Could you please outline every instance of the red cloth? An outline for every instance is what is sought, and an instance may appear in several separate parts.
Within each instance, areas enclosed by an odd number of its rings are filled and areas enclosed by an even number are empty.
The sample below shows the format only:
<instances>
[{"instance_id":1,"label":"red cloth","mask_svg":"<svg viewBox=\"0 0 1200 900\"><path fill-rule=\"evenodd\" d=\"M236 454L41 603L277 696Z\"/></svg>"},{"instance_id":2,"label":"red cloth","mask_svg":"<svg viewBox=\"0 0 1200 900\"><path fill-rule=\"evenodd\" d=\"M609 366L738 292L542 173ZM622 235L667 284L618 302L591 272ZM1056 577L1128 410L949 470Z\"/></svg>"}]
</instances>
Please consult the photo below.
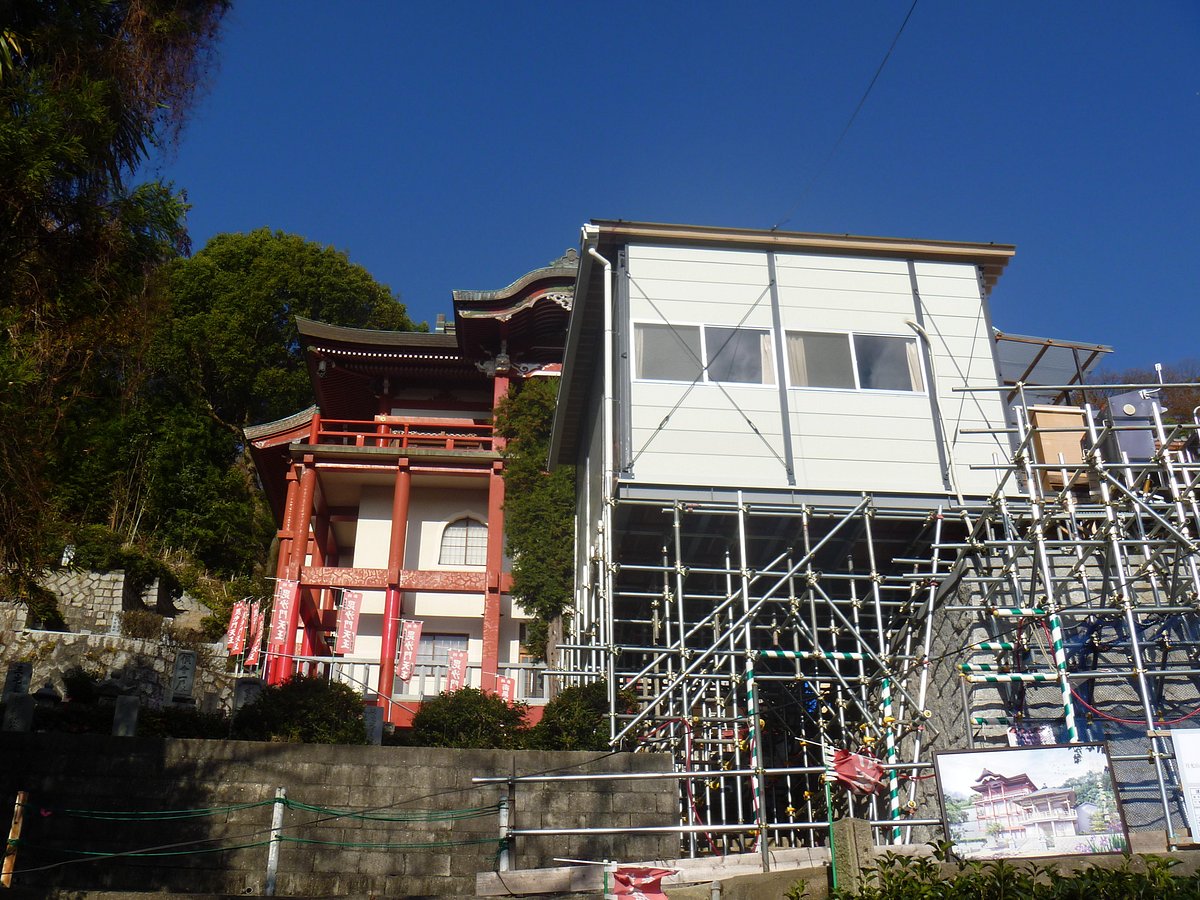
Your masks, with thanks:
<instances>
[{"instance_id":1,"label":"red cloth","mask_svg":"<svg viewBox=\"0 0 1200 900\"><path fill-rule=\"evenodd\" d=\"M614 886L612 893L616 896L625 896L642 900L668 900L663 892L660 883L664 876L675 874L676 870L644 867L618 867L614 873Z\"/></svg>"},{"instance_id":2,"label":"red cloth","mask_svg":"<svg viewBox=\"0 0 1200 900\"><path fill-rule=\"evenodd\" d=\"M847 787L855 794L866 795L874 793L884 788L884 770L876 760L838 748L833 755L833 769L838 781Z\"/></svg>"}]
</instances>

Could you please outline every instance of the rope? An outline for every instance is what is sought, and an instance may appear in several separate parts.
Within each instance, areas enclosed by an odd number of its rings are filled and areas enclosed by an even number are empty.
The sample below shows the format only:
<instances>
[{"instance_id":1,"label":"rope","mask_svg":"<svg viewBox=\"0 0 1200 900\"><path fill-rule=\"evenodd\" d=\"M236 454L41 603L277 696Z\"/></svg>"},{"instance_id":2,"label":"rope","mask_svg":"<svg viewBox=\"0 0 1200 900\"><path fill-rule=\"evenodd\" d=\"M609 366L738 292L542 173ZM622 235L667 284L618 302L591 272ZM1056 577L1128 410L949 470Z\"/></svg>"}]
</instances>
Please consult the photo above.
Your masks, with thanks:
<instances>
[{"instance_id":1,"label":"rope","mask_svg":"<svg viewBox=\"0 0 1200 900\"><path fill-rule=\"evenodd\" d=\"M21 847L46 851L54 851L88 857L104 858L125 857L139 857L143 858L170 857L200 854L220 853L266 846L272 842L265 840L248 843L205 849L165 851L118 851L114 852L92 851L66 848L50 847L42 845L17 842ZM23 871L39 871L36 869Z\"/></svg>"},{"instance_id":2,"label":"rope","mask_svg":"<svg viewBox=\"0 0 1200 900\"><path fill-rule=\"evenodd\" d=\"M375 814L350 810L340 810L308 804L288 799L281 801L289 808L328 815L338 818L404 823L419 822L449 821L476 818L490 815L499 811L499 803L482 807L437 811L420 810L393 815Z\"/></svg>"},{"instance_id":3,"label":"rope","mask_svg":"<svg viewBox=\"0 0 1200 900\"><path fill-rule=\"evenodd\" d=\"M1072 688L1072 693L1075 699L1091 712L1101 718L1126 725L1143 726L1147 724L1145 719L1128 719L1110 715L1098 710L1085 700ZM1200 707L1174 720L1154 721L1154 726L1169 726L1178 724L1200 714Z\"/></svg>"},{"instance_id":4,"label":"rope","mask_svg":"<svg viewBox=\"0 0 1200 900\"><path fill-rule=\"evenodd\" d=\"M333 847L365 849L382 849L401 850L428 849L463 846L498 843L498 839L494 837L464 840L460 841L439 841L408 843L388 843L325 841L321 840L286 836L279 837L280 842Z\"/></svg>"},{"instance_id":5,"label":"rope","mask_svg":"<svg viewBox=\"0 0 1200 900\"><path fill-rule=\"evenodd\" d=\"M114 821L155 821L200 818L225 814L274 804L273 798L260 801L220 807L172 810L143 811L131 810L97 810L45 807L29 803L22 804L27 809L36 809L42 814L57 814L70 817Z\"/></svg>"}]
</instances>

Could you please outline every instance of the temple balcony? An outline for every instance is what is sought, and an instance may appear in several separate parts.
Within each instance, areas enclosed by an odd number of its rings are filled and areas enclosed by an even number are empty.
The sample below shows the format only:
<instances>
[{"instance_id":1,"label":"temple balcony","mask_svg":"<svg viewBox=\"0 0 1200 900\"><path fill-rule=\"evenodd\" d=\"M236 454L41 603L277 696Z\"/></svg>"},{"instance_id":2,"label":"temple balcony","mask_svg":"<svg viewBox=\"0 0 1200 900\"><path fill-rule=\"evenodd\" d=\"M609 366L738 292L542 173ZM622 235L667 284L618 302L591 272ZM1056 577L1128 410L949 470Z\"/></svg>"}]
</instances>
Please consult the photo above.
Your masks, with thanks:
<instances>
[{"instance_id":1,"label":"temple balcony","mask_svg":"<svg viewBox=\"0 0 1200 900\"><path fill-rule=\"evenodd\" d=\"M454 418L423 418L380 415L371 420L319 419L314 422L315 444L323 446L341 446L398 450L494 451L495 447L493 424Z\"/></svg>"}]
</instances>

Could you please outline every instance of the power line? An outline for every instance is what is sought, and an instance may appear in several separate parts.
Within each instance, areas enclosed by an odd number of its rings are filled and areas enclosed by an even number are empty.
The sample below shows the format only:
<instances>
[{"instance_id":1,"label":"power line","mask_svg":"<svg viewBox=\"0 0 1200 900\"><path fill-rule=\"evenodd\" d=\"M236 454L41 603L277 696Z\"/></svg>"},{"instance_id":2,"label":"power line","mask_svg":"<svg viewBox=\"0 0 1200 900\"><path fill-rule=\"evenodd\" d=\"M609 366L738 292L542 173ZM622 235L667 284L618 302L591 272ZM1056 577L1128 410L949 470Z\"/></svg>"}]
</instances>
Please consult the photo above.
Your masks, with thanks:
<instances>
[{"instance_id":1,"label":"power line","mask_svg":"<svg viewBox=\"0 0 1200 900\"><path fill-rule=\"evenodd\" d=\"M862 96L831 149L821 164L815 169L799 197L783 219L771 227L773 232L788 223L798 210L818 179L824 172L832 160L853 124L879 78L916 8L918 0L914 0Z\"/></svg>"}]
</instances>

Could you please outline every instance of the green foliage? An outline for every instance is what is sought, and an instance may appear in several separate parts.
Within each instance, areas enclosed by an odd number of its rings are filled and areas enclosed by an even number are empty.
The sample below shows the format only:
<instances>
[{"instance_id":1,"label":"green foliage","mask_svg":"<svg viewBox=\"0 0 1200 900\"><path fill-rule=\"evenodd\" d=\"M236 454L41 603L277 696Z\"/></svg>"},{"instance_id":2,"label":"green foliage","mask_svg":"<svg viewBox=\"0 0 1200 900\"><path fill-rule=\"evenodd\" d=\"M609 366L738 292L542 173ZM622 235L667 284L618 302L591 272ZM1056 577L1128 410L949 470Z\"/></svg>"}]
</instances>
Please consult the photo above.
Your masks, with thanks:
<instances>
[{"instance_id":1,"label":"green foliage","mask_svg":"<svg viewBox=\"0 0 1200 900\"><path fill-rule=\"evenodd\" d=\"M1200 874L1173 876L1169 870L1178 861L1149 856L1127 858L1112 867L1093 865L1076 872L1060 873L1052 867L1032 862L1017 864L1004 860L947 862L948 843L942 841L936 848L935 858L904 856L886 852L878 864L866 872L866 885L857 893L836 891L832 900L1019 900L1152 900L1180 900L1200 896Z\"/></svg>"},{"instance_id":2,"label":"green foliage","mask_svg":"<svg viewBox=\"0 0 1200 900\"><path fill-rule=\"evenodd\" d=\"M53 487L79 457L71 439L79 422L100 421L117 408L137 378L131 365L155 316L156 299L149 277L156 267L186 250L185 203L169 185L152 184L131 187L125 182L153 146L170 144L181 126L198 83L202 80L227 2L223 0L11 0L5 5L0 68L0 353L0 483L0 578L8 592L31 603L28 582L56 556L64 511ZM78 502L81 494L75 484L69 502Z\"/></svg>"},{"instance_id":3,"label":"green foliage","mask_svg":"<svg viewBox=\"0 0 1200 900\"><path fill-rule=\"evenodd\" d=\"M64 672L62 678L65 689L65 699L71 702L87 704L97 701L97 690L101 679L100 675L87 669L80 665L75 665Z\"/></svg>"},{"instance_id":4,"label":"green foliage","mask_svg":"<svg viewBox=\"0 0 1200 900\"><path fill-rule=\"evenodd\" d=\"M141 597L157 579L170 597L177 597L182 593L182 588L171 569L158 558L141 547L126 543L121 536L104 526L91 525L78 527L73 533L74 551L72 566L87 570L104 572L123 571L126 593Z\"/></svg>"},{"instance_id":5,"label":"green foliage","mask_svg":"<svg viewBox=\"0 0 1200 900\"><path fill-rule=\"evenodd\" d=\"M162 335L157 349L164 373L177 380L180 393L202 397L208 412L220 422L234 428L287 416L311 404L311 388L294 319L299 316L339 325L412 331L414 325L393 293L340 251L288 234L263 228L246 234L217 234L195 257L175 263L170 272L171 324Z\"/></svg>"},{"instance_id":6,"label":"green foliage","mask_svg":"<svg viewBox=\"0 0 1200 900\"><path fill-rule=\"evenodd\" d=\"M505 526L508 553L513 557L513 597L536 619L527 639L528 650L544 657L548 625L565 612L571 603L573 587L574 498L574 468L561 466L550 472L546 471L557 390L557 380L536 378L514 384L496 411L496 432L509 441L505 453Z\"/></svg>"},{"instance_id":7,"label":"green foliage","mask_svg":"<svg viewBox=\"0 0 1200 900\"><path fill-rule=\"evenodd\" d=\"M127 637L148 640L156 640L162 636L164 617L160 614L151 610L139 609L131 609L122 612L120 618L122 634Z\"/></svg>"},{"instance_id":8,"label":"green foliage","mask_svg":"<svg viewBox=\"0 0 1200 900\"><path fill-rule=\"evenodd\" d=\"M545 706L542 719L530 732L528 744L531 748L546 750L609 750L608 703L608 685L606 681L596 681L587 684L568 687L562 691ZM629 691L619 692L617 699L618 713L628 713L634 709L635 699Z\"/></svg>"},{"instance_id":9,"label":"green foliage","mask_svg":"<svg viewBox=\"0 0 1200 900\"><path fill-rule=\"evenodd\" d=\"M348 685L321 679L296 676L282 684L266 688L255 702L240 709L233 722L233 736L239 739L328 744L366 744L362 698Z\"/></svg>"},{"instance_id":10,"label":"green foliage","mask_svg":"<svg viewBox=\"0 0 1200 900\"><path fill-rule=\"evenodd\" d=\"M524 723L527 706L521 702L510 706L498 696L468 687L452 692L445 692L431 700L424 702L414 718L408 739L412 746L463 748L480 748L517 749L523 747L526 733Z\"/></svg>"}]
</instances>

